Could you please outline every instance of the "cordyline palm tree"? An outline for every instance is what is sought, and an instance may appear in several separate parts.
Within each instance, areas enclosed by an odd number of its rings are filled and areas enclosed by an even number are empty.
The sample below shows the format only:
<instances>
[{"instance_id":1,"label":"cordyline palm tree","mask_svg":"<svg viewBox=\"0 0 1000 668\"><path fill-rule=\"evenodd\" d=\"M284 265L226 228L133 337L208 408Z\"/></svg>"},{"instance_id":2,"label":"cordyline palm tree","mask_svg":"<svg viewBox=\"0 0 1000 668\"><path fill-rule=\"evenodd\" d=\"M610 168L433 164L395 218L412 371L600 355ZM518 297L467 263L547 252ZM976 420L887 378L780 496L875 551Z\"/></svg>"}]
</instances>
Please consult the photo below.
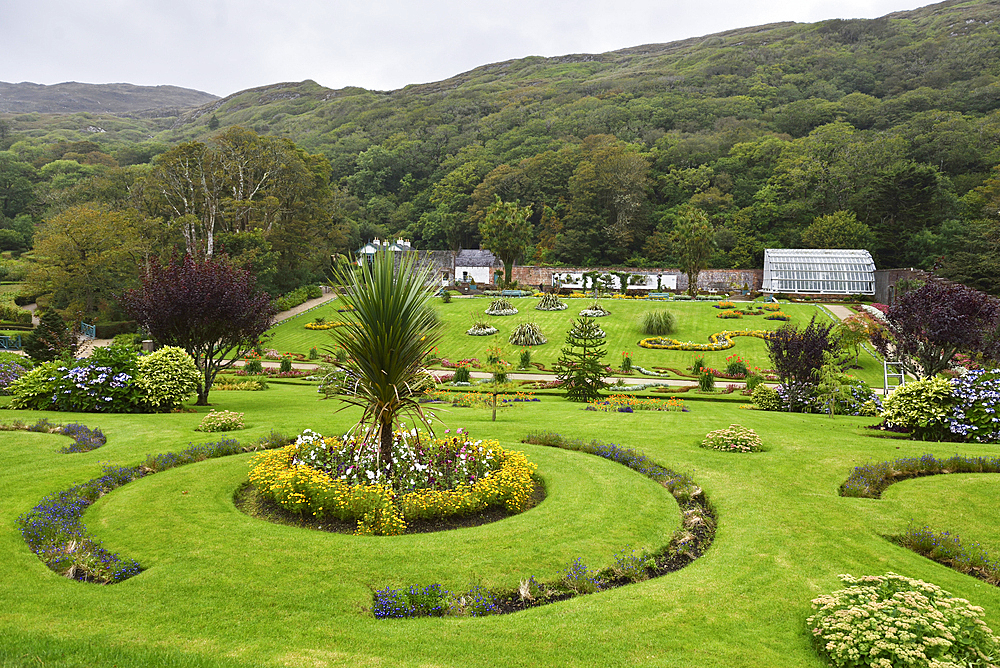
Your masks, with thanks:
<instances>
[{"instance_id":1,"label":"cordyline palm tree","mask_svg":"<svg viewBox=\"0 0 1000 668\"><path fill-rule=\"evenodd\" d=\"M429 304L429 268L419 266L409 252L397 261L391 252L379 252L370 264L363 259L359 267L335 270L340 296L351 309L346 324L331 331L332 339L347 352L347 361L337 364L346 374L337 392L347 404L360 406L364 412L356 427L363 443L378 438L380 469L392 471L393 431L401 414L411 415L424 425L429 423L417 400L432 380L424 366L425 359L440 337L438 319Z\"/></svg>"}]
</instances>

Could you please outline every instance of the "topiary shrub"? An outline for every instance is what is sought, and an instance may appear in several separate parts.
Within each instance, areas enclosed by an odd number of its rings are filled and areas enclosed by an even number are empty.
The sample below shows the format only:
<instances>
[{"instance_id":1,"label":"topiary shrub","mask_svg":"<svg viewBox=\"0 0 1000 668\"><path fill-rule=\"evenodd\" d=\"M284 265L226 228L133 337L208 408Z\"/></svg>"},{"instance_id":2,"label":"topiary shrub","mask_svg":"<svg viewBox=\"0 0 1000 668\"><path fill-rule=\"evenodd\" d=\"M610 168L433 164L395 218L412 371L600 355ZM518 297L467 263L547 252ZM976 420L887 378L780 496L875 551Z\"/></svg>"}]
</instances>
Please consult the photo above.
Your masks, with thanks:
<instances>
[{"instance_id":1,"label":"topiary shrub","mask_svg":"<svg viewBox=\"0 0 1000 668\"><path fill-rule=\"evenodd\" d=\"M664 336L673 333L676 326L676 321L673 313L664 309L660 309L652 311L648 311L643 314L641 324L642 332L649 336Z\"/></svg>"},{"instance_id":2,"label":"topiary shrub","mask_svg":"<svg viewBox=\"0 0 1000 668\"><path fill-rule=\"evenodd\" d=\"M933 584L891 573L880 576L838 576L849 587L812 600L812 607L817 612L807 619L818 650L833 666L853 667L926 666L930 667L993 666L1000 647L1000 640L985 623L983 610Z\"/></svg>"},{"instance_id":3,"label":"topiary shrub","mask_svg":"<svg viewBox=\"0 0 1000 668\"><path fill-rule=\"evenodd\" d=\"M948 380L937 378L931 378L907 383L892 392L883 402L883 410L881 414L887 425L906 428L917 438L928 440L940 440L950 436L947 419L954 401L951 385Z\"/></svg>"},{"instance_id":4,"label":"topiary shrub","mask_svg":"<svg viewBox=\"0 0 1000 668\"><path fill-rule=\"evenodd\" d=\"M547 343L547 338L543 336L537 324L532 322L520 323L509 336L509 343L520 346L528 346L539 345Z\"/></svg>"},{"instance_id":5,"label":"topiary shrub","mask_svg":"<svg viewBox=\"0 0 1000 668\"><path fill-rule=\"evenodd\" d=\"M751 395L753 404L760 410L771 411L779 411L783 409L783 403L777 390L762 384L758 384L753 390Z\"/></svg>"}]
</instances>

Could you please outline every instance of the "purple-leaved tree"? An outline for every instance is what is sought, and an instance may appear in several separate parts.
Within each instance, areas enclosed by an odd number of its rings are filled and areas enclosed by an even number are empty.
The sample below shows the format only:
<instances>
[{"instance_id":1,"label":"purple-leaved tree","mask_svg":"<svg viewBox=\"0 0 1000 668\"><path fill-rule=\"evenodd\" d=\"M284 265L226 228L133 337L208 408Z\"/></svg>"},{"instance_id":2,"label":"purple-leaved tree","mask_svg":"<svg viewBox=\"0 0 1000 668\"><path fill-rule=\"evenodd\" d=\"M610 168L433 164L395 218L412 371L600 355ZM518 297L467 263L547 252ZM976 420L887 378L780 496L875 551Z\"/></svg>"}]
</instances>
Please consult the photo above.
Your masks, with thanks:
<instances>
[{"instance_id":1,"label":"purple-leaved tree","mask_svg":"<svg viewBox=\"0 0 1000 668\"><path fill-rule=\"evenodd\" d=\"M931 280L899 297L889 308L884 327L873 334L872 343L886 359L899 359L906 371L922 378L932 377L946 369L957 352L967 353L984 361L996 361L1000 356L1000 301L986 294L960 284Z\"/></svg>"},{"instance_id":2,"label":"purple-leaved tree","mask_svg":"<svg viewBox=\"0 0 1000 668\"><path fill-rule=\"evenodd\" d=\"M276 310L268 294L257 288L255 277L249 272L229 264L225 259L211 258L199 261L186 254L181 260L175 258L167 264L153 263L143 277L141 286L124 293L120 301L125 312L145 329L157 343L181 347L193 357L203 376L197 390L197 405L208 405L208 395L217 373L248 353L269 327Z\"/></svg>"}]
</instances>

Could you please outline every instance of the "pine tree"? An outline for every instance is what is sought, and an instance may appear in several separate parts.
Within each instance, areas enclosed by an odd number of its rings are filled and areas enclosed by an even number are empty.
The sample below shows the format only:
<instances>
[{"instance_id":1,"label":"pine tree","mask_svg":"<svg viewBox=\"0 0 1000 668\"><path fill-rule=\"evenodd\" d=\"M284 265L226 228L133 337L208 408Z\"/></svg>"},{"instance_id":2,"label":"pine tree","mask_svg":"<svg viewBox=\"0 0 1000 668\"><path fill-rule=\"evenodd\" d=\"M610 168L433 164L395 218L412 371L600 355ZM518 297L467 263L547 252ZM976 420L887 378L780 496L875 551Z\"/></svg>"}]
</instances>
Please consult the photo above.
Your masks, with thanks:
<instances>
[{"instance_id":1,"label":"pine tree","mask_svg":"<svg viewBox=\"0 0 1000 668\"><path fill-rule=\"evenodd\" d=\"M75 354L77 347L77 338L75 332L68 328L64 320L55 310L50 308L41 315L39 324L26 337L23 343L23 351L37 362L51 361L58 358L67 352L71 355Z\"/></svg>"},{"instance_id":2,"label":"pine tree","mask_svg":"<svg viewBox=\"0 0 1000 668\"><path fill-rule=\"evenodd\" d=\"M592 318L582 317L577 319L567 335L566 342L569 346L562 348L561 355L556 365L557 376L566 392L567 399L574 401L587 401L598 398L601 390L607 386L604 380L606 369L603 359L606 353L604 339L600 334L600 330Z\"/></svg>"}]
</instances>

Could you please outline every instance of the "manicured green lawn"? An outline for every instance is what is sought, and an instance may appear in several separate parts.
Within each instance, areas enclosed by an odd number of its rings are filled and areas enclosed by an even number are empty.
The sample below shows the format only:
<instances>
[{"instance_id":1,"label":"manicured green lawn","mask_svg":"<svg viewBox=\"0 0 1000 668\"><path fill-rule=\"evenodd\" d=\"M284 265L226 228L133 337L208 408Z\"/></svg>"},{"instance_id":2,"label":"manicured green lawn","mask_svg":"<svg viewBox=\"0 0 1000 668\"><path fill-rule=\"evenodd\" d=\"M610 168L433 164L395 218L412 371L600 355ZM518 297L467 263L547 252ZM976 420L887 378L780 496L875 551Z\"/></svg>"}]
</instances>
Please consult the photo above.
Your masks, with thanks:
<instances>
[{"instance_id":1,"label":"manicured green lawn","mask_svg":"<svg viewBox=\"0 0 1000 668\"><path fill-rule=\"evenodd\" d=\"M447 424L528 452L545 482L549 496L536 509L494 524L442 533L360 538L273 525L242 515L232 504L232 494L246 476L250 455L211 460L153 475L110 493L88 510L83 521L113 551L138 559L146 570L131 580L107 587L74 582L53 574L28 550L15 528L15 519L43 497L99 474L102 463L135 464L148 454L175 450L220 437L192 431L207 410L170 416L89 415L4 411L0 420L79 422L105 430L109 444L88 454L59 455L65 437L0 431L0 601L0 666L700 666L821 666L805 625L811 598L840 587L837 574L897 573L930 581L987 609L987 623L1000 630L1000 590L900 549L881 536L902 531L911 519L959 532L1000 555L1000 521L996 519L997 475L953 475L910 480L891 487L882 500L840 498L836 489L856 464L900 456L998 453L995 446L922 443L872 437L864 427L871 419L746 411L730 403L688 400L689 413L605 414L547 396L542 401L500 413L495 424L485 410L452 409L442 414ZM476 582L513 587L522 577L556 578L577 556L591 567L605 566L625 544L642 549L665 544L678 524L677 505L667 492L636 473L593 456L518 443L528 431L547 430L635 447L662 464L689 473L702 486L718 512L719 529L709 553L685 569L650 581L500 617L376 621L366 613L373 588L436 583L457 590ZM265 392L212 392L214 408L246 412L247 431L232 434L247 442L276 428L292 434L307 428L339 435L357 415L333 402L318 402L311 386L275 383ZM751 426L760 434L768 451L752 455L725 454L696 447L706 432L733 423ZM615 317L625 304L609 303Z\"/></svg>"},{"instance_id":2,"label":"manicured green lawn","mask_svg":"<svg viewBox=\"0 0 1000 668\"><path fill-rule=\"evenodd\" d=\"M707 365L724 371L727 356L737 354L752 365L764 369L770 366L764 340L738 336L733 348L725 351L701 353L640 348L637 343L645 337L640 327L643 314L649 310L667 309L675 315L677 328L672 338L706 344L710 335L725 330L761 329L773 330L783 325L781 321L764 320L762 316L750 316L739 319L720 319L712 302L666 302L606 299L601 302L612 314L596 320L607 333L607 363L615 368L620 364L623 351L630 351L634 363L646 368L663 367L685 371L697 356L703 356ZM567 310L552 312L535 310L536 298L511 299L519 313L512 316L488 316L483 313L490 303L489 299L454 299L448 304L432 300L444 324L442 340L438 346L439 354L452 361L468 358L485 359L487 347L500 345L507 360L516 363L521 349L507 342L512 331L521 322L536 322L549 342L532 348L532 361L542 363L549 370L557 360L569 329L581 310L590 305L591 300L569 298ZM343 320L345 316L337 312L339 299L272 328L273 337L268 345L280 351L306 354L313 345L321 350L332 345L328 332L307 330L304 325L321 316L329 322ZM808 304L782 304L782 310L792 317L791 324L804 327L815 314L819 323L830 322L830 316L815 306ZM865 352L861 357L862 369L851 371L872 386L881 387L883 383L881 363ZM464 334L472 326L474 317L485 319L499 330L496 335L485 337L475 337Z\"/></svg>"}]
</instances>

